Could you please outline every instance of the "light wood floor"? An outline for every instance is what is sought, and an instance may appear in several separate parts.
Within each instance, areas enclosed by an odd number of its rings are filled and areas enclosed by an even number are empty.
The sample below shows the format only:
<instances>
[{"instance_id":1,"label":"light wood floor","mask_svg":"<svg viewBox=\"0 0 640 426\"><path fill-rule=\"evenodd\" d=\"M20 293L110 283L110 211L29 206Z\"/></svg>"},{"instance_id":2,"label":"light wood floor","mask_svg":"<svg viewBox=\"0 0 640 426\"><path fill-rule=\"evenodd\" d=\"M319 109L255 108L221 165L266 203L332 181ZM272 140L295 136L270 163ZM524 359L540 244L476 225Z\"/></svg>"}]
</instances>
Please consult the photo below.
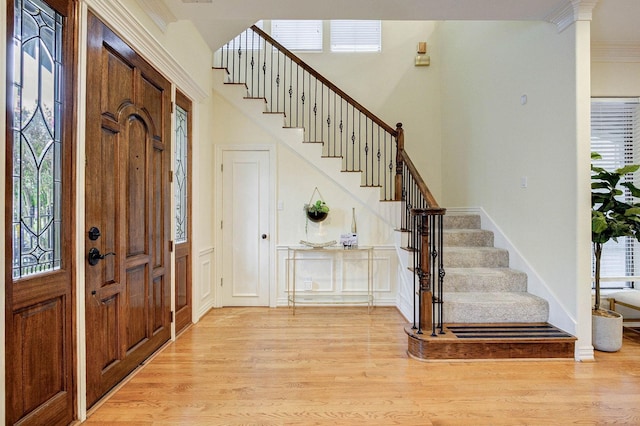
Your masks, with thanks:
<instances>
[{"instance_id":1,"label":"light wood floor","mask_svg":"<svg viewBox=\"0 0 640 426\"><path fill-rule=\"evenodd\" d=\"M94 425L241 425L359 425L516 425L621 424L640 425L640 341L626 337L621 351L614 354L596 353L597 362L549 361L498 361L426 363L407 358L407 339L403 330L404 320L394 308L375 308L369 316L365 308L298 308L295 317L287 308L227 308L214 310L170 345L92 414L86 423Z\"/></svg>"}]
</instances>

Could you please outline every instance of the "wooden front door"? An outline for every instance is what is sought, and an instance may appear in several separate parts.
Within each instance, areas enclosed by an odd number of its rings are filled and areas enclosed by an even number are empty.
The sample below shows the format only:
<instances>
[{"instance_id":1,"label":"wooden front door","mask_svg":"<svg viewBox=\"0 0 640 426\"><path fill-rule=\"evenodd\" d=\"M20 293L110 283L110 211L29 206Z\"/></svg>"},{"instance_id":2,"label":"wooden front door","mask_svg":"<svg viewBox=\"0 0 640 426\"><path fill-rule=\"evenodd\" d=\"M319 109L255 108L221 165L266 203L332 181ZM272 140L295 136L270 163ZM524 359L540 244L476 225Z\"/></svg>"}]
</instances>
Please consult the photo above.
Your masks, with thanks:
<instances>
[{"instance_id":1,"label":"wooden front door","mask_svg":"<svg viewBox=\"0 0 640 426\"><path fill-rule=\"evenodd\" d=\"M76 2L72 0L7 1L7 104L5 223L5 266L4 289L6 297L5 314L6 382L6 411L5 424L53 425L68 424L75 418L74 287L74 209L74 130L75 68L74 35Z\"/></svg>"},{"instance_id":2,"label":"wooden front door","mask_svg":"<svg viewBox=\"0 0 640 426\"><path fill-rule=\"evenodd\" d=\"M170 338L170 262L169 249L170 227L169 172L170 150L170 83L98 19L90 14L88 20L86 153L86 217L85 222L86 288L87 405L91 406Z\"/></svg>"}]
</instances>

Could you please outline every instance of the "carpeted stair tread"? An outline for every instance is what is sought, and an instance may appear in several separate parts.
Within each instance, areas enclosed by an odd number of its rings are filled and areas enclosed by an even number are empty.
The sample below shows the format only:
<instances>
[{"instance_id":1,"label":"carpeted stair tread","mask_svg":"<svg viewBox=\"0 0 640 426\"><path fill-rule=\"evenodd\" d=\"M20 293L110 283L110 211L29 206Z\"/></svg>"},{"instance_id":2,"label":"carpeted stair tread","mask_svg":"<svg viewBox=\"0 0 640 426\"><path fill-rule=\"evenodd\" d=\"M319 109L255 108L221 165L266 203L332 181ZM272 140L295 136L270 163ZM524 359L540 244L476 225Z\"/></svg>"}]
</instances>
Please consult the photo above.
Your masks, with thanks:
<instances>
[{"instance_id":1,"label":"carpeted stair tread","mask_svg":"<svg viewBox=\"0 0 640 426\"><path fill-rule=\"evenodd\" d=\"M444 280L444 287L447 292L497 292L501 291L514 292L527 292L527 275L523 272L509 268L491 268L477 267L475 268L447 268Z\"/></svg>"},{"instance_id":2,"label":"carpeted stair tread","mask_svg":"<svg viewBox=\"0 0 640 426\"><path fill-rule=\"evenodd\" d=\"M548 304L546 300L528 293L520 292L456 292L443 294L444 308L444 323L463 323L520 322L546 322L548 318Z\"/></svg>"},{"instance_id":3,"label":"carpeted stair tread","mask_svg":"<svg viewBox=\"0 0 640 426\"><path fill-rule=\"evenodd\" d=\"M445 229L443 232L443 240L445 246L450 247L459 246L492 247L494 243L493 232L480 229Z\"/></svg>"},{"instance_id":4,"label":"carpeted stair tread","mask_svg":"<svg viewBox=\"0 0 640 426\"><path fill-rule=\"evenodd\" d=\"M446 214L443 219L443 225L444 229L480 229L481 225L481 219L479 215L469 214Z\"/></svg>"},{"instance_id":5,"label":"carpeted stair tread","mask_svg":"<svg viewBox=\"0 0 640 426\"><path fill-rule=\"evenodd\" d=\"M509 261L508 250L500 249L493 247L445 247L443 260L445 268L468 268L481 267L500 268L509 266Z\"/></svg>"}]
</instances>

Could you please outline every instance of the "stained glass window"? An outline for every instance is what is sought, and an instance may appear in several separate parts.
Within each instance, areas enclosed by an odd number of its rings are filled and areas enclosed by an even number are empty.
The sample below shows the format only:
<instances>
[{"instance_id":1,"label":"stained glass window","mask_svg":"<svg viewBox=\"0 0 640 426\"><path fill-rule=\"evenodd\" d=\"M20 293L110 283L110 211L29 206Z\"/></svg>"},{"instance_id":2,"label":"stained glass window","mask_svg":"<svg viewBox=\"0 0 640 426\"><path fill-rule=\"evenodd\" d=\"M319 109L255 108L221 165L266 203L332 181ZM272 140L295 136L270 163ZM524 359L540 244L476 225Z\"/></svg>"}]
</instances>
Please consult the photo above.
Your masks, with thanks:
<instances>
[{"instance_id":1,"label":"stained glass window","mask_svg":"<svg viewBox=\"0 0 640 426\"><path fill-rule=\"evenodd\" d=\"M174 169L176 186L175 195L176 235L176 243L182 243L187 241L187 213L187 208L188 204L187 195L187 187L188 159L187 155L188 145L188 113L178 105L176 108L176 120L175 157L175 162Z\"/></svg>"},{"instance_id":2,"label":"stained glass window","mask_svg":"<svg viewBox=\"0 0 640 426\"><path fill-rule=\"evenodd\" d=\"M60 236L61 232L61 197L62 181L61 158L61 131L62 97L60 80L62 68L62 33L63 17L39 0L15 0L15 20L13 42L14 46L13 97L13 167L12 171L13 189L12 235L13 245L13 277L17 278L60 268L61 258Z\"/></svg>"}]
</instances>

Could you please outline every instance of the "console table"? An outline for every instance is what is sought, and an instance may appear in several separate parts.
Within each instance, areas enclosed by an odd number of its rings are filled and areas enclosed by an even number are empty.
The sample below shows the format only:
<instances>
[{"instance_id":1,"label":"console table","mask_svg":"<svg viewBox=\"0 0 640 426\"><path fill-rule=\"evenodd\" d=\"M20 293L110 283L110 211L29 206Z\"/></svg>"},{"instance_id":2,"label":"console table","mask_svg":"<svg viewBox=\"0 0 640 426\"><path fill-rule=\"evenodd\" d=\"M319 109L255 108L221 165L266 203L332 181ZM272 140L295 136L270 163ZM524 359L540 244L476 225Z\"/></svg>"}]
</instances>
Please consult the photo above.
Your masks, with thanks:
<instances>
[{"instance_id":1,"label":"console table","mask_svg":"<svg viewBox=\"0 0 640 426\"><path fill-rule=\"evenodd\" d=\"M299 245L299 246L287 246L287 257L291 263L287 266L286 281L286 289L288 301L288 306L292 308L294 316L296 305L311 304L324 304L328 305L339 304L367 304L369 313L373 305L373 247L369 246L361 246L349 248L344 248L341 246L334 246L319 248ZM367 287L366 294L351 294L329 295L315 293L304 292L304 298L300 301L300 295L296 290L296 262L302 259L298 256L303 253L311 253L313 252L320 252L331 255L332 257L341 256L345 253L362 253L366 255L367 267Z\"/></svg>"}]
</instances>

